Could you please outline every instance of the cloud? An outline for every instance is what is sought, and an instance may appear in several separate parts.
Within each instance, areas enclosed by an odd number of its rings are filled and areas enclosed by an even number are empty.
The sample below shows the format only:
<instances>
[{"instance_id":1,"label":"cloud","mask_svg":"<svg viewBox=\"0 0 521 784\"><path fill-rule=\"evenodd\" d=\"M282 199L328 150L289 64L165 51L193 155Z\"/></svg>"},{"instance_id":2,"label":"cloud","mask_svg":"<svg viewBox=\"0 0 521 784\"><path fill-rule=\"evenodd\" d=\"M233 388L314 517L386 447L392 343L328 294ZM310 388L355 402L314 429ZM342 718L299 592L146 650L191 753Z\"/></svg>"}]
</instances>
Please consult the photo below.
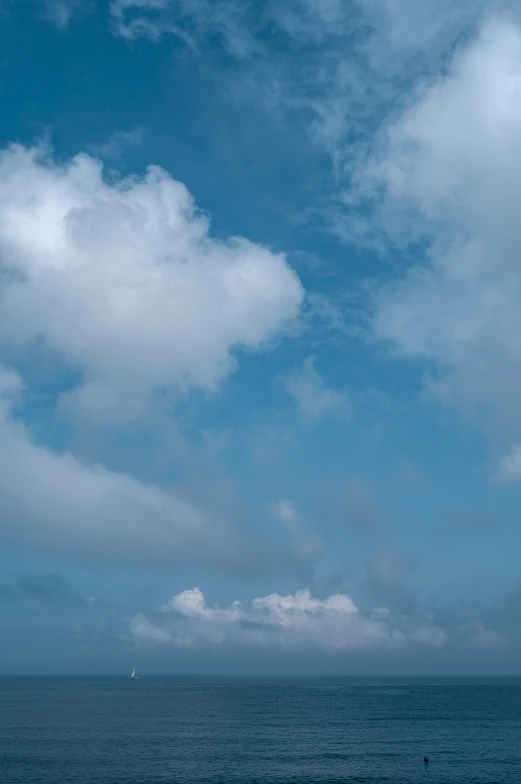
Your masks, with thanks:
<instances>
[{"instance_id":1,"label":"cloud","mask_svg":"<svg viewBox=\"0 0 521 784\"><path fill-rule=\"evenodd\" d=\"M12 146L0 153L0 254L3 282L0 298L0 344L20 352L39 343L81 374L83 384L69 393L66 405L101 420L118 423L145 416L154 401L195 388L212 391L238 365L232 352L237 348L260 349L279 334L298 316L304 293L301 283L282 255L237 237L224 242L210 238L208 217L199 212L186 188L158 167L149 167L145 176L109 182L103 179L101 164L84 153L61 165L42 149Z\"/></svg>"},{"instance_id":2,"label":"cloud","mask_svg":"<svg viewBox=\"0 0 521 784\"><path fill-rule=\"evenodd\" d=\"M414 104L385 130L378 153L364 171L366 192L381 193L380 217L390 236L404 243L429 244L424 262L413 264L397 281L382 286L376 300L375 334L404 359L422 361L429 371L426 381L429 391L439 400L468 416L474 415L510 450L521 438L519 399L521 392L521 277L518 261L521 242L516 198L521 184L521 29L507 18L488 20L477 38L459 48L446 74L428 83ZM515 472L515 451L502 462L501 473L513 479Z\"/></svg>"},{"instance_id":3,"label":"cloud","mask_svg":"<svg viewBox=\"0 0 521 784\"><path fill-rule=\"evenodd\" d=\"M62 576L58 574L44 574L42 575L29 575L20 579L12 585L7 583L0 584L0 597L16 601L34 600L42 604L61 609L66 608L74 610L85 609L91 606L95 599L87 600L72 588L71 584Z\"/></svg>"},{"instance_id":4,"label":"cloud","mask_svg":"<svg viewBox=\"0 0 521 784\"><path fill-rule=\"evenodd\" d=\"M159 643L172 642L172 638L169 633L157 625L148 620L143 614L136 614L131 620L129 626L131 635L139 642L148 642Z\"/></svg>"},{"instance_id":5,"label":"cloud","mask_svg":"<svg viewBox=\"0 0 521 784\"><path fill-rule=\"evenodd\" d=\"M321 537L315 533L310 533L306 528L305 522L302 518L295 503L286 499L282 499L271 505L270 509L272 516L280 522L289 536L293 546L294 551L299 557L301 564L301 570L306 564L309 566L323 555L326 549L325 543Z\"/></svg>"},{"instance_id":6,"label":"cloud","mask_svg":"<svg viewBox=\"0 0 521 784\"><path fill-rule=\"evenodd\" d=\"M425 627L422 621L422 613L418 611L418 602L417 597L407 585L407 578L415 571L415 563L412 557L399 551L392 547L381 545L369 552L365 566L366 576L360 586L361 591L373 602L384 602L389 610L399 616L403 614L421 628L428 628L429 624Z\"/></svg>"},{"instance_id":7,"label":"cloud","mask_svg":"<svg viewBox=\"0 0 521 784\"><path fill-rule=\"evenodd\" d=\"M371 531L378 527L381 511L372 491L366 480L361 475L354 475L349 477L343 489L341 500L342 516L349 527L355 530L364 531Z\"/></svg>"},{"instance_id":8,"label":"cloud","mask_svg":"<svg viewBox=\"0 0 521 784\"><path fill-rule=\"evenodd\" d=\"M90 464L68 453L58 454L34 443L23 423L9 414L9 405L14 405L21 383L16 373L0 370L0 444L0 531L4 540L19 542L33 548L72 554L78 557L137 563L161 567L204 567L215 570L249 574L270 563L277 563L277 557L269 547L215 509L204 505L178 490L144 483L129 475L108 470L100 465Z\"/></svg>"},{"instance_id":9,"label":"cloud","mask_svg":"<svg viewBox=\"0 0 521 784\"><path fill-rule=\"evenodd\" d=\"M252 0L218 0L112 0L110 6L114 32L128 40L143 38L158 42L164 35L174 38L197 56L203 53L211 58L218 47L234 64L234 82L229 91L247 101L252 100L252 87L256 104L263 103L271 113L311 113L310 132L324 142L342 136L351 115L363 105L361 68L352 55L361 56L356 33L366 38L370 22L381 17L379 10L367 14L366 3L347 3L337 0L269 0L260 4ZM341 105L348 85L356 87L356 97L351 96Z\"/></svg>"},{"instance_id":10,"label":"cloud","mask_svg":"<svg viewBox=\"0 0 521 784\"><path fill-rule=\"evenodd\" d=\"M485 626L482 621L476 621L471 621L461 627L460 632L469 642L472 647L477 648L495 648L505 645L505 638L501 636L498 632Z\"/></svg>"},{"instance_id":11,"label":"cloud","mask_svg":"<svg viewBox=\"0 0 521 784\"><path fill-rule=\"evenodd\" d=\"M455 507L450 507L443 510L442 518L437 530L444 536L453 537L464 535L465 537L470 535L473 537L491 535L496 535L498 531L504 523L497 512L492 509L483 509L478 512L474 512Z\"/></svg>"},{"instance_id":12,"label":"cloud","mask_svg":"<svg viewBox=\"0 0 521 784\"><path fill-rule=\"evenodd\" d=\"M425 494L428 488L428 484L423 477L414 463L405 460L400 462L397 480L398 484L406 490Z\"/></svg>"},{"instance_id":13,"label":"cloud","mask_svg":"<svg viewBox=\"0 0 521 784\"><path fill-rule=\"evenodd\" d=\"M393 601L396 591L388 589L388 585L376 585L364 577L364 554L384 539L392 537L393 524L392 511L381 506L373 485L362 476L354 474L342 480L332 479L319 480L312 490L311 510L310 515L317 530L325 541L324 559L316 564L311 575L298 586L308 586L321 595L328 593L351 593L354 589L359 590L358 598L365 609L376 604L390 608L389 601Z\"/></svg>"},{"instance_id":14,"label":"cloud","mask_svg":"<svg viewBox=\"0 0 521 784\"><path fill-rule=\"evenodd\" d=\"M367 4L368 13L374 20L389 47L403 57L404 54L429 49L439 54L440 50L445 51L460 35L481 18L483 12L514 7L514 3L506 0L461 0L456 2L449 0L369 0Z\"/></svg>"},{"instance_id":15,"label":"cloud","mask_svg":"<svg viewBox=\"0 0 521 784\"><path fill-rule=\"evenodd\" d=\"M383 548L381 547L371 553L368 558L367 565L367 572L369 579L376 581L381 584L388 586L398 584L413 571L413 565L410 558L389 548Z\"/></svg>"},{"instance_id":16,"label":"cloud","mask_svg":"<svg viewBox=\"0 0 521 784\"><path fill-rule=\"evenodd\" d=\"M60 658L67 646L72 644L76 650L72 660L86 652L81 648L97 639L103 648L111 645L111 638L126 632L127 626L116 605L112 605L102 598L94 596L84 596L61 574L27 574L11 583L0 583L0 626L4 643L4 662L9 660L9 646L21 660L27 657L28 661L36 649L39 654L45 649L51 652L51 658ZM51 651L55 645L54 657Z\"/></svg>"},{"instance_id":17,"label":"cloud","mask_svg":"<svg viewBox=\"0 0 521 784\"><path fill-rule=\"evenodd\" d=\"M514 445L509 454L503 457L499 462L496 477L498 481L506 484L516 482L521 480L521 445Z\"/></svg>"},{"instance_id":18,"label":"cloud","mask_svg":"<svg viewBox=\"0 0 521 784\"><path fill-rule=\"evenodd\" d=\"M251 57L258 48L255 38L255 16L252 9L226 0L215 2L208 0L111 0L110 9L114 29L118 35L129 40L145 37L157 42L164 35L174 36L195 51L199 44L208 38L216 38L230 54L239 59Z\"/></svg>"},{"instance_id":19,"label":"cloud","mask_svg":"<svg viewBox=\"0 0 521 784\"><path fill-rule=\"evenodd\" d=\"M166 35L178 39L193 55L209 57L219 74L219 88L230 75L220 68L222 57L215 58L216 49L233 63L233 84L227 84L228 92L241 102L255 101L256 108L263 104L269 114L297 123L308 132L310 138L329 153L337 182L351 185L353 172L372 146L372 140L384 117L396 114L397 108L410 100L410 91L428 74L438 73L444 68L447 56L458 43L472 35L486 15L503 13L514 19L521 19L518 0L355 0L348 2L339 0L233 0L111 0L110 9L115 34L130 40L144 37L157 42ZM348 195L349 215L338 209L337 191L326 205L313 204L314 217L331 231L350 242L357 241L365 223L352 206Z\"/></svg>"},{"instance_id":20,"label":"cloud","mask_svg":"<svg viewBox=\"0 0 521 784\"><path fill-rule=\"evenodd\" d=\"M235 601L228 605L209 605L199 588L182 591L154 612L139 612L129 618L118 607L102 599L83 596L61 575L44 574L27 576L9 583L0 583L0 624L12 643L20 633L32 635L47 647L52 645L58 633L62 642L76 647L79 655L104 661L104 652L115 653L117 662L132 649L133 654L147 656L159 648L165 654L169 648L192 651L193 655L212 657L218 648L228 654L261 651L264 655L289 654L295 661L304 654L322 665L332 656L378 656L389 665L393 654L412 662L415 657L437 652L447 662L454 661L455 651L493 651L501 648L514 654L519 643L519 625L511 622L520 614L519 589L489 605L451 606L434 615L391 610L383 605L361 611L347 593L338 593L319 600L308 589L285 595L274 593L247 601Z\"/></svg>"},{"instance_id":21,"label":"cloud","mask_svg":"<svg viewBox=\"0 0 521 784\"><path fill-rule=\"evenodd\" d=\"M283 0L275 6L269 2L259 9L253 2L238 3L233 0L221 0L217 3L210 0L112 0L110 8L115 30L121 36L128 39L145 37L155 40L167 35L176 37L195 50L209 39L217 40L229 54L238 59L248 59L259 52L262 47L260 39L267 27L275 22L280 32L284 32L291 37L314 33L323 23L332 26L344 17L337 0L318 4L312 0L300 0L296 5Z\"/></svg>"},{"instance_id":22,"label":"cloud","mask_svg":"<svg viewBox=\"0 0 521 784\"><path fill-rule=\"evenodd\" d=\"M208 37L217 35L224 48L235 57L251 56L258 53L259 39L265 38L266 30L286 35L288 40L317 45L327 42L331 45L356 31L365 35L365 44L377 35L399 54L423 49L427 43L443 42L445 46L469 24L476 21L485 9L492 10L515 8L515 3L504 0L468 0L454 3L449 0L364 0L347 4L341 0L269 0L260 7L252 0L221 0L217 4L207 0L112 0L110 8L118 34L128 38L146 36L156 40L163 35L175 35L194 45L202 43Z\"/></svg>"},{"instance_id":23,"label":"cloud","mask_svg":"<svg viewBox=\"0 0 521 784\"><path fill-rule=\"evenodd\" d=\"M342 481L328 480L319 483L316 496L317 514L323 525L328 524L336 528L346 529L353 533L368 535L373 534L380 529L385 515L372 486L363 476L355 474Z\"/></svg>"},{"instance_id":24,"label":"cloud","mask_svg":"<svg viewBox=\"0 0 521 784\"><path fill-rule=\"evenodd\" d=\"M121 165L123 154L127 149L141 146L145 137L145 131L141 126L129 131L117 131L113 133L101 143L97 144L89 145L89 151L97 158L114 161Z\"/></svg>"},{"instance_id":25,"label":"cloud","mask_svg":"<svg viewBox=\"0 0 521 784\"><path fill-rule=\"evenodd\" d=\"M315 368L316 357L311 356L305 360L300 370L295 374L283 377L284 384L288 392L294 399L301 417L305 423L311 423L327 415L333 414L345 416L349 413L349 402L346 394L327 386L321 378Z\"/></svg>"},{"instance_id":26,"label":"cloud","mask_svg":"<svg viewBox=\"0 0 521 784\"><path fill-rule=\"evenodd\" d=\"M195 588L174 596L150 621L152 626L147 637L147 627L140 615L130 621L130 633L140 640L168 642L180 647L197 647L211 645L256 646L286 650L313 649L318 651L335 652L371 649L399 649L406 645L437 647L443 646L448 638L442 630L424 620L419 625L411 626L407 620L396 621L384 607L367 615L362 614L347 594L337 594L321 600L313 596L309 590L302 590L285 596L275 593L247 602L236 601L228 607L208 606L200 589Z\"/></svg>"},{"instance_id":27,"label":"cloud","mask_svg":"<svg viewBox=\"0 0 521 784\"><path fill-rule=\"evenodd\" d=\"M240 606L239 602L235 602L228 608L221 609L217 607L209 607L206 603L203 593L196 587L192 590L187 590L175 596L165 605L160 609L165 612L173 611L190 618L198 618L213 621L235 622L243 619L246 617Z\"/></svg>"},{"instance_id":28,"label":"cloud","mask_svg":"<svg viewBox=\"0 0 521 784\"><path fill-rule=\"evenodd\" d=\"M415 80L442 67L447 54L459 39L472 33L485 13L504 12L520 15L516 0L361 0L267 0L261 4L251 0L113 0L110 5L114 33L130 40L143 37L156 41L171 35L197 55L212 56L218 46L233 62L234 94L247 101L253 99L278 116L299 116L309 130L311 137L331 154L336 173L341 174L346 165L350 169L361 151L368 148L367 132L372 134L387 111L394 112Z\"/></svg>"},{"instance_id":29,"label":"cloud","mask_svg":"<svg viewBox=\"0 0 521 784\"><path fill-rule=\"evenodd\" d=\"M518 584L504 596L498 598L479 611L474 611L473 615L477 617L473 622L474 626L484 624L485 628L490 629L495 632L503 639L521 645L521 586ZM467 624L471 622L467 618Z\"/></svg>"},{"instance_id":30,"label":"cloud","mask_svg":"<svg viewBox=\"0 0 521 784\"><path fill-rule=\"evenodd\" d=\"M87 13L92 10L93 6L92 0L40 0L40 3L43 7L43 17L61 31L65 30L69 25L73 16L82 13Z\"/></svg>"}]
</instances>

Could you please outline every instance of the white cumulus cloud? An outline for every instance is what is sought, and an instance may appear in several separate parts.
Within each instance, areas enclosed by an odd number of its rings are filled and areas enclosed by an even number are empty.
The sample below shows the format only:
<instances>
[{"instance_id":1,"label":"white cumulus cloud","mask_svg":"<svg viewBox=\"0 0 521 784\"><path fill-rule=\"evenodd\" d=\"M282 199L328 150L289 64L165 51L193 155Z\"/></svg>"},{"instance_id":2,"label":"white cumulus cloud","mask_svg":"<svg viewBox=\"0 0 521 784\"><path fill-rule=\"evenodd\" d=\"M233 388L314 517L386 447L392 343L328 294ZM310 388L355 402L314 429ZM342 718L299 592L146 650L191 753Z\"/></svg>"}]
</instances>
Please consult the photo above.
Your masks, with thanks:
<instances>
[{"instance_id":1,"label":"white cumulus cloud","mask_svg":"<svg viewBox=\"0 0 521 784\"><path fill-rule=\"evenodd\" d=\"M103 178L102 165L84 153L62 164L41 149L12 146L0 153L0 343L20 351L39 342L83 375L83 384L69 395L68 402L98 418L123 421L144 415L153 395L196 388L212 390L237 365L232 351L239 346L258 350L298 316L304 293L301 283L282 255L238 237L223 242L210 238L208 217L199 212L185 186L158 167L150 167L144 176L109 182Z\"/></svg>"},{"instance_id":2,"label":"white cumulus cloud","mask_svg":"<svg viewBox=\"0 0 521 784\"><path fill-rule=\"evenodd\" d=\"M184 616L192 618L204 619L210 621L234 621L241 620L245 615L238 602L234 602L230 607L222 609L218 607L211 607L207 605L203 593L197 588L186 590L175 596L165 605L161 609L165 612L172 610Z\"/></svg>"},{"instance_id":3,"label":"white cumulus cloud","mask_svg":"<svg viewBox=\"0 0 521 784\"><path fill-rule=\"evenodd\" d=\"M394 619L386 607L367 614L361 613L349 595L338 594L322 599L313 596L309 590L301 590L289 595L275 593L248 601L235 601L229 606L209 606L200 590L196 588L177 594L148 621L152 624L148 638L141 615L131 620L130 632L138 640L170 642L179 647L212 645L249 646L284 649L312 649L334 652L374 649L399 649L405 645L439 647L446 643L447 637L444 631L425 619L417 623L407 619Z\"/></svg>"}]
</instances>

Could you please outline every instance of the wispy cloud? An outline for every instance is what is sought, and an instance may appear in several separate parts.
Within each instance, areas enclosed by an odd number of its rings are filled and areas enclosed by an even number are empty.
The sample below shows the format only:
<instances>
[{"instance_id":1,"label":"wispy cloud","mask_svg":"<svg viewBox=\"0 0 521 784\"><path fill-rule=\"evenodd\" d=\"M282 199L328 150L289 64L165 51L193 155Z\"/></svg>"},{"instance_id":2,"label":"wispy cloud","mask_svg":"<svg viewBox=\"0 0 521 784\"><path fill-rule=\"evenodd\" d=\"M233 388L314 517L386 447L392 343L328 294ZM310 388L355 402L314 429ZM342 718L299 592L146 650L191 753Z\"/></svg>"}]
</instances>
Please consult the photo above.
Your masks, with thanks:
<instances>
[{"instance_id":1,"label":"wispy cloud","mask_svg":"<svg viewBox=\"0 0 521 784\"><path fill-rule=\"evenodd\" d=\"M216 45L243 67L239 76L234 68L235 92L247 100L255 84L255 101L263 100L270 111L280 114L302 115L312 138L330 153L337 174L352 168L362 154L372 147L372 136L387 115L393 112L418 78L437 71L454 45L463 37L471 34L484 15L501 12L519 13L515 0L460 0L456 3L445 0L373 0L346 2L339 0L270 0L264 2L229 0L112 0L110 7L115 33L129 39L147 37L156 41L165 36L174 36L196 53L208 56Z\"/></svg>"},{"instance_id":2,"label":"wispy cloud","mask_svg":"<svg viewBox=\"0 0 521 784\"><path fill-rule=\"evenodd\" d=\"M304 520L295 503L287 499L282 499L270 505L270 510L273 517L280 522L290 538L294 549L300 560L301 566L301 572L307 564L308 568L325 553L326 547L325 543L319 534L311 532L307 528Z\"/></svg>"},{"instance_id":3,"label":"wispy cloud","mask_svg":"<svg viewBox=\"0 0 521 784\"><path fill-rule=\"evenodd\" d=\"M360 474L353 474L340 481L327 480L319 484L317 491L316 505L319 511L322 526L343 530L362 535L373 535L381 529L385 518L385 513L379 500L377 490L367 478Z\"/></svg>"},{"instance_id":4,"label":"wispy cloud","mask_svg":"<svg viewBox=\"0 0 521 784\"><path fill-rule=\"evenodd\" d=\"M0 495L3 512L0 523L1 533L5 541L21 542L46 551L114 562L129 561L143 565L190 567L201 565L208 569L246 575L277 563L278 557L271 548L226 515L178 490L145 483L130 475L108 470L98 464L90 464L69 453L59 454L34 443L27 428L9 412L20 393L21 381L14 372L0 372L0 435L3 446L0 452ZM293 551L291 547L285 551L292 558Z\"/></svg>"},{"instance_id":5,"label":"wispy cloud","mask_svg":"<svg viewBox=\"0 0 521 784\"><path fill-rule=\"evenodd\" d=\"M521 79L521 29L509 19L497 18L486 23L478 37L459 46L446 74L428 84L411 107L386 129L380 154L368 167L366 174L382 195L381 215L391 236L399 234L405 242L428 240L428 249L423 262L412 266L401 279L381 288L377 301L375 332L379 339L387 340L399 356L429 363L432 369L427 388L440 401L456 408L467 417L476 416L509 447L521 437L519 409L521 354L519 339L519 294L521 286L517 258L521 238L515 206L521 171L518 165L521 116L518 110ZM500 465L503 477L515 478L515 452Z\"/></svg>"},{"instance_id":6,"label":"wispy cloud","mask_svg":"<svg viewBox=\"0 0 521 784\"><path fill-rule=\"evenodd\" d=\"M93 156L98 157L105 161L109 161L117 163L121 165L124 157L124 153L130 148L138 147L142 145L146 136L145 128L139 127L132 130L124 131L116 131L103 141L89 146L89 151Z\"/></svg>"},{"instance_id":7,"label":"wispy cloud","mask_svg":"<svg viewBox=\"0 0 521 784\"><path fill-rule=\"evenodd\" d=\"M304 362L299 371L291 375L284 376L282 380L289 394L294 398L299 414L304 422L311 423L327 415L335 414L342 416L348 416L350 412L348 397L346 393L327 386L320 376L316 369L316 360L315 356L310 356Z\"/></svg>"},{"instance_id":8,"label":"wispy cloud","mask_svg":"<svg viewBox=\"0 0 521 784\"><path fill-rule=\"evenodd\" d=\"M507 484L517 482L521 480L521 446L517 444L511 448L509 453L500 459L498 467L493 478L502 483Z\"/></svg>"},{"instance_id":9,"label":"wispy cloud","mask_svg":"<svg viewBox=\"0 0 521 784\"><path fill-rule=\"evenodd\" d=\"M63 31L67 28L74 16L87 14L93 10L94 6L94 0L38 0L43 9L43 16L56 27L59 31Z\"/></svg>"}]
</instances>

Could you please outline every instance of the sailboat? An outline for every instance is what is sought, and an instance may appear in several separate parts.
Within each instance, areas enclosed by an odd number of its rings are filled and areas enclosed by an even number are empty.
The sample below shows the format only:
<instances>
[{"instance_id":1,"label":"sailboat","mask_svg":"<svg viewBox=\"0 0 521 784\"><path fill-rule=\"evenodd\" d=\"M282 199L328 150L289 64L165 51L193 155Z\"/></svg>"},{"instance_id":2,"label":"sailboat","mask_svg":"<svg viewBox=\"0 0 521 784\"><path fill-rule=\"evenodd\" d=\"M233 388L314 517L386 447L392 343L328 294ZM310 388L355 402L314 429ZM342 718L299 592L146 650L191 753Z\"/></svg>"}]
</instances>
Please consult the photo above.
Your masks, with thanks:
<instances>
[{"instance_id":1,"label":"sailboat","mask_svg":"<svg viewBox=\"0 0 521 784\"><path fill-rule=\"evenodd\" d=\"M133 671L132 669L131 679L138 679L138 676L136 674L136 669L134 665Z\"/></svg>"}]
</instances>

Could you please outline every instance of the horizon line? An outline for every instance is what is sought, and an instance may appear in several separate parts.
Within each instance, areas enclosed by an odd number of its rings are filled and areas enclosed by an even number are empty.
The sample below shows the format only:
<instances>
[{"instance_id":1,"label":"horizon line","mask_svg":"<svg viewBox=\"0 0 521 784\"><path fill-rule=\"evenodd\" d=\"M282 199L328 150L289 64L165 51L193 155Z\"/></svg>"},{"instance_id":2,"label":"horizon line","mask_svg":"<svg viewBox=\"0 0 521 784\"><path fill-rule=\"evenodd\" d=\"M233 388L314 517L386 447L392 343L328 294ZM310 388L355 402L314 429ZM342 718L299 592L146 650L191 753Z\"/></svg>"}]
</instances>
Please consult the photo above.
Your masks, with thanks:
<instances>
[{"instance_id":1,"label":"horizon line","mask_svg":"<svg viewBox=\"0 0 521 784\"><path fill-rule=\"evenodd\" d=\"M293 680L306 678L313 679L377 678L388 679L424 679L428 678L447 679L482 679L521 678L521 672L500 674L496 673L458 673L442 674L433 672L417 674L388 674L354 673L350 674L276 673L251 673L245 674L223 673L149 673L144 672L139 678L148 679L206 678L227 679L284 678ZM90 673L64 673L42 672L8 673L0 673L0 679L7 678L106 678L131 679L130 675L122 672Z\"/></svg>"}]
</instances>

